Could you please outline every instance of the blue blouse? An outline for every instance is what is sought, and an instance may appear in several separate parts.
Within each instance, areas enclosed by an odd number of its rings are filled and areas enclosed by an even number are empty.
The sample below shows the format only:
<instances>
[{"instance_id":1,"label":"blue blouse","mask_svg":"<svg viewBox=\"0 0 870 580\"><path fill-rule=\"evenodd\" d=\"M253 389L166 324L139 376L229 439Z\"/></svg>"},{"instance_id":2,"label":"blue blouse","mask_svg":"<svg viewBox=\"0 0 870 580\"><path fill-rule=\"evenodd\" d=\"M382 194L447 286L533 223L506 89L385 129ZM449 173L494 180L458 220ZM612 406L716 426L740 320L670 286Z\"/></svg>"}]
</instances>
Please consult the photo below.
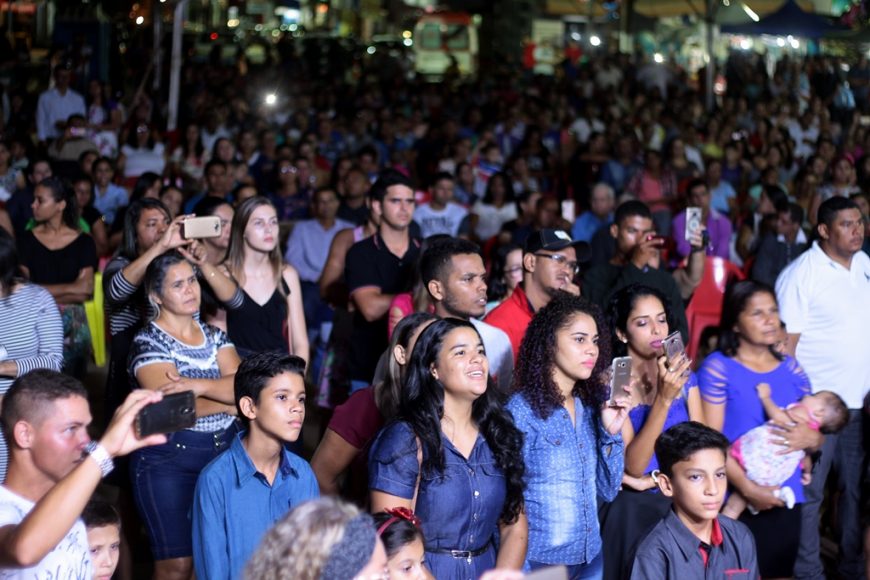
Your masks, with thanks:
<instances>
[{"instance_id":1,"label":"blue blouse","mask_svg":"<svg viewBox=\"0 0 870 580\"><path fill-rule=\"evenodd\" d=\"M486 440L479 434L468 460L442 435L442 442L445 458L445 469L442 475L422 474L414 512L421 518L426 545L426 561L435 578L462 580L473 580L495 566L496 557L495 542L498 530L498 523L506 497L506 484L504 474L498 466ZM404 422L394 422L383 429L373 444L369 456L369 488L409 500L414 497L420 467L418 462L416 437L410 425ZM433 553L432 550L452 550L475 551L488 545L483 554L469 559L455 558L451 554Z\"/></svg>"},{"instance_id":2,"label":"blue blouse","mask_svg":"<svg viewBox=\"0 0 870 580\"><path fill-rule=\"evenodd\" d=\"M811 393L809 378L794 358L787 357L774 369L766 373L760 373L749 369L736 360L718 351L707 357L699 371L699 380L702 398L707 403L718 405L726 405L722 432L732 443L751 429L766 423L768 419L756 391L756 386L761 383L767 383L771 389L771 398L779 407L785 407L800 400L804 396ZM800 482L801 470L799 465L793 475L782 485L791 487L799 504L804 501L803 487Z\"/></svg>"},{"instance_id":3,"label":"blue blouse","mask_svg":"<svg viewBox=\"0 0 870 580\"><path fill-rule=\"evenodd\" d=\"M662 428L662 432L675 425L690 420L687 403L688 394L690 390L698 387L698 379L694 372L690 372L689 378L684 386L684 394L680 397L672 402ZM647 419L652 405L643 404L637 406L630 410L629 417L635 434L639 433ZM649 463L643 473L647 474L658 468L658 462L654 452Z\"/></svg>"},{"instance_id":4,"label":"blue blouse","mask_svg":"<svg viewBox=\"0 0 870 580\"><path fill-rule=\"evenodd\" d=\"M507 404L517 426L524 435L523 454L526 470L525 505L529 528L529 539L525 569L529 569L529 562L549 564L576 565L591 562L599 553L602 547L598 516L597 500L612 501L619 491L624 467L624 447L621 434L611 435L602 425L599 413L585 406L575 397L576 420L573 424L565 407L557 408L548 419L542 419L535 413L521 394L514 394Z\"/></svg>"}]
</instances>

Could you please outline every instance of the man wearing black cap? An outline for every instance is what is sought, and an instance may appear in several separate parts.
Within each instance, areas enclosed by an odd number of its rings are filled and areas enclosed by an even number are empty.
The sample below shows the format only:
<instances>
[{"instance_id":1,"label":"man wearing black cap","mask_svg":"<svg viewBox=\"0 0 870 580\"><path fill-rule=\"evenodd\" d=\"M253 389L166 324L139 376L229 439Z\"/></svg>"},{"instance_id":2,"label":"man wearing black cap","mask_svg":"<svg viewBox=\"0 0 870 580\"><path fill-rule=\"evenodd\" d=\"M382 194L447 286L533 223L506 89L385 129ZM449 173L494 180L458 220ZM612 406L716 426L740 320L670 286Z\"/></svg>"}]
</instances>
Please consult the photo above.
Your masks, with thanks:
<instances>
[{"instance_id":1,"label":"man wearing black cap","mask_svg":"<svg viewBox=\"0 0 870 580\"><path fill-rule=\"evenodd\" d=\"M553 296L562 291L566 291L576 295L580 293L579 287L574 283L574 278L579 269L578 262L587 260L589 256L589 248L585 242L574 242L564 230L544 229L533 233L526 240L523 258L523 281L505 301L497 307L485 318L485 322L505 331L510 339L515 360L527 327L535 312L549 303Z\"/></svg>"}]
</instances>

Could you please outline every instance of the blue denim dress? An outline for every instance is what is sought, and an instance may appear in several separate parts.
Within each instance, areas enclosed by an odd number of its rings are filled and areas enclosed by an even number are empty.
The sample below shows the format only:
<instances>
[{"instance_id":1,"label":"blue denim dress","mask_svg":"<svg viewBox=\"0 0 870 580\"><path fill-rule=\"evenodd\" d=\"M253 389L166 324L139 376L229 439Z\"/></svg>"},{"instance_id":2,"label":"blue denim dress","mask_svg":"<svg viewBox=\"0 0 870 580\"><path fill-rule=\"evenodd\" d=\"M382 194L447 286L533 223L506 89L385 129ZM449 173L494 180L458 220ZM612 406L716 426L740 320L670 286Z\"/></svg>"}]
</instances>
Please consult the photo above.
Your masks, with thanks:
<instances>
[{"instance_id":1,"label":"blue denim dress","mask_svg":"<svg viewBox=\"0 0 870 580\"><path fill-rule=\"evenodd\" d=\"M474 580L486 571L495 567L498 523L506 496L505 478L483 436L479 435L468 460L442 434L442 443L445 456L445 469L443 475L424 474L421 478L415 510L423 522L427 564L434 577L457 580ZM396 422L387 426L375 440L369 455L369 479L370 489L408 499L413 499L419 472L416 437L408 423ZM434 552L444 550L476 551L484 546L488 547L482 554L469 558Z\"/></svg>"}]
</instances>

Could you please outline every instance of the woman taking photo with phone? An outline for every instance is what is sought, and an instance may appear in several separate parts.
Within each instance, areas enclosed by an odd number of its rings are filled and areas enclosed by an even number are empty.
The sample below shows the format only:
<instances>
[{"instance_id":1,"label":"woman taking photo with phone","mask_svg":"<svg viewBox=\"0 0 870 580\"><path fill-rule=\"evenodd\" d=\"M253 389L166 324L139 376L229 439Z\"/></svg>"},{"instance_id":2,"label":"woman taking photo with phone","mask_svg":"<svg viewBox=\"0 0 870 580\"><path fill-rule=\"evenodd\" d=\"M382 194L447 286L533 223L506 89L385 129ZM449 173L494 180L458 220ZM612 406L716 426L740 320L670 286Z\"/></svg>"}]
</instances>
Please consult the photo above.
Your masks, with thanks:
<instances>
[{"instance_id":1,"label":"woman taking photo with phone","mask_svg":"<svg viewBox=\"0 0 870 580\"><path fill-rule=\"evenodd\" d=\"M227 326L229 337L236 345L242 357L258 352L279 350L300 356L307 362L309 357L309 346L298 274L294 268L284 263L279 246L279 224L275 208L266 197L258 196L247 200L238 207L233 217L228 254L225 266L230 277L237 282L242 292L241 306L227 305Z\"/></svg>"},{"instance_id":2,"label":"woman taking photo with phone","mask_svg":"<svg viewBox=\"0 0 870 580\"><path fill-rule=\"evenodd\" d=\"M732 442L751 429L766 423L768 419L756 390L759 384L768 384L771 398L781 408L798 401L811 390L808 378L796 360L777 352L775 346L780 336L781 323L776 297L772 288L754 281L742 281L735 284L725 298L717 350L705 360L699 372L699 380L706 425L721 431ZM750 528L755 538L761 573L764 578L792 577L800 539L801 508L804 498L800 465L784 484L793 490L796 502L793 509L787 509L783 501L773 495L773 488L759 485L749 480L742 469L732 469L729 461L728 478L730 486L739 493L759 512L755 515L745 510L739 519ZM802 422L771 434L783 445L783 452L819 448L824 437Z\"/></svg>"},{"instance_id":3,"label":"woman taking photo with phone","mask_svg":"<svg viewBox=\"0 0 870 580\"><path fill-rule=\"evenodd\" d=\"M674 326L667 299L658 290L634 283L618 291L610 300L609 313L614 357L631 357L632 374L636 377L634 399L638 403L629 413L629 420L622 425L622 434L625 447L625 464L622 489L613 502L602 508L601 517L604 552L604 578L616 580L624 577L622 566L630 559L631 550L644 533L664 516L671 505L669 499L656 492L652 473L658 466L654 452L654 443L662 432L673 425L689 420L703 421L702 405L696 376L691 371L691 361L681 348L672 361L665 354L665 341Z\"/></svg>"},{"instance_id":4,"label":"woman taking photo with phone","mask_svg":"<svg viewBox=\"0 0 870 580\"><path fill-rule=\"evenodd\" d=\"M142 198L130 205L125 213L122 244L116 256L107 264L103 276L103 282L106 310L111 338L106 390L106 416L110 418L115 409L123 402L130 391L130 378L127 367L128 355L133 339L139 331L154 314L142 286L147 267L156 259L169 251L189 246L193 241L182 238L181 225L186 216L179 216L172 221L168 210L158 199ZM238 290L233 282L222 276L217 276L217 269L201 262L199 270L204 279L212 283L213 289L221 301L231 301Z\"/></svg>"},{"instance_id":5,"label":"woman taking photo with phone","mask_svg":"<svg viewBox=\"0 0 870 580\"><path fill-rule=\"evenodd\" d=\"M136 336L131 347L129 362L130 374L138 387L170 393L191 390L196 397L196 424L191 428L169 434L167 443L138 451L131 457L131 475L135 500L148 534L155 563L155 578L188 580L192 572L192 533L189 512L198 475L208 463L227 448L237 431L233 379L240 360L225 332L199 321L200 288L194 265L177 251L170 251L154 259L147 267L144 282L144 292L156 315Z\"/></svg>"},{"instance_id":6,"label":"woman taking photo with phone","mask_svg":"<svg viewBox=\"0 0 870 580\"><path fill-rule=\"evenodd\" d=\"M571 579L601 578L602 563L597 500L612 501L620 487L623 471L624 449L621 432L631 406L631 386L608 406L608 388L598 380L610 362L609 333L598 308L587 300L565 293L557 296L532 319L521 344L514 377L515 393L508 402L507 407L524 436L522 454L526 469L525 503L528 517L529 538L524 570L528 571L552 565L566 565Z\"/></svg>"},{"instance_id":7,"label":"woman taking photo with phone","mask_svg":"<svg viewBox=\"0 0 870 580\"><path fill-rule=\"evenodd\" d=\"M526 553L527 525L523 507L523 464L521 452L522 436L498 400L498 395L489 377L488 363L479 334L469 322L456 319L442 319L433 323L420 335L411 359L397 419L384 429L374 443L369 456L369 478L372 512L377 513L389 508L403 507L415 511L423 522L427 564L435 578L476 578L495 566L519 569Z\"/></svg>"}]
</instances>

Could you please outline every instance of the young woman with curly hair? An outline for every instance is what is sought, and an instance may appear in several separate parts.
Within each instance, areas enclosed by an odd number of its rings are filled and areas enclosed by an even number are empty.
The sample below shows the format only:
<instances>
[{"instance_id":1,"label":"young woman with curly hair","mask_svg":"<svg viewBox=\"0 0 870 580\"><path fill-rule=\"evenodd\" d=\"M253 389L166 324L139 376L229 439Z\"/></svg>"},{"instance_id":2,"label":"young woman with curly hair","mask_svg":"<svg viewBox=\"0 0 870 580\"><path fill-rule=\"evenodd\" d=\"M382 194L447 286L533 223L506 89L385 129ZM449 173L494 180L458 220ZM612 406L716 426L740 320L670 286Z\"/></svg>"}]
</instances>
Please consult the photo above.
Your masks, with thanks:
<instances>
[{"instance_id":1,"label":"young woman with curly hair","mask_svg":"<svg viewBox=\"0 0 870 580\"><path fill-rule=\"evenodd\" d=\"M603 566L602 545L597 514L597 500L612 501L619 489L623 473L624 449L621 431L631 405L631 395L619 397L614 406L607 406L608 389L598 379L610 362L609 334L599 309L587 300L565 293L557 296L532 319L521 344L514 379L515 393L506 405L524 436L522 455L526 469L525 503L528 515L529 545L524 569L531 570L551 565L567 565L571 579L600 578Z\"/></svg>"},{"instance_id":2,"label":"young woman with curly hair","mask_svg":"<svg viewBox=\"0 0 870 580\"><path fill-rule=\"evenodd\" d=\"M476 578L493 567L519 569L526 554L527 524L523 507L523 486L522 435L499 402L498 395L489 377L488 364L480 336L469 322L456 319L444 319L432 323L420 336L414 350L400 404L398 418L383 430L368 455L372 511L376 513L388 508L402 507L414 510L422 520L427 563L435 578Z\"/></svg>"}]
</instances>

